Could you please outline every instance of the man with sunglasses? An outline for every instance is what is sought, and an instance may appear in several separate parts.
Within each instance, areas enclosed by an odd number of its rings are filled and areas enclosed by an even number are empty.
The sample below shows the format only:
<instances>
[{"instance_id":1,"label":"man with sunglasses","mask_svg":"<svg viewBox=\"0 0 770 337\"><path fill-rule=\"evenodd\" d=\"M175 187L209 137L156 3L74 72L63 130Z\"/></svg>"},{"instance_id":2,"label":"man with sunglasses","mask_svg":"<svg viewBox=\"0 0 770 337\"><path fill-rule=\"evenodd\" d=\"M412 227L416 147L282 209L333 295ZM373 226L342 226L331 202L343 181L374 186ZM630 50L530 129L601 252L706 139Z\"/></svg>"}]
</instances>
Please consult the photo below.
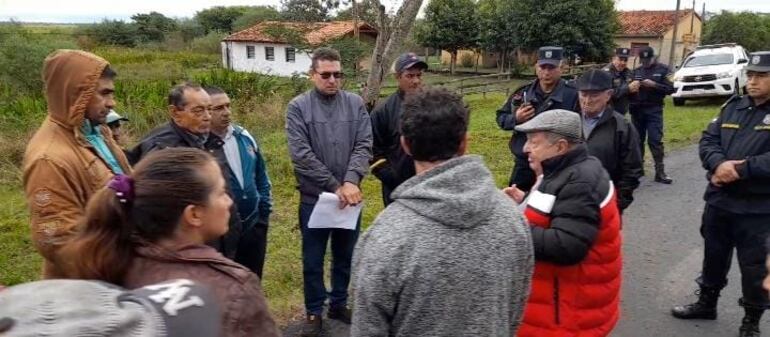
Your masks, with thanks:
<instances>
[{"instance_id":1,"label":"man with sunglasses","mask_svg":"<svg viewBox=\"0 0 770 337\"><path fill-rule=\"evenodd\" d=\"M516 90L496 114L496 120L499 127L504 130L513 130L516 125L523 124L544 111L555 109L562 109L579 112L578 93L574 87L561 78L561 67L564 51L562 47L541 47L538 51L538 60L535 68L537 76L536 80ZM510 150L514 156L515 163L509 183L512 187L514 185L522 191L529 191L535 182L535 174L529 166L527 154L522 150L527 136L523 133L514 131L509 144Z\"/></svg>"},{"instance_id":2,"label":"man with sunglasses","mask_svg":"<svg viewBox=\"0 0 770 337\"><path fill-rule=\"evenodd\" d=\"M305 306L307 318L302 328L301 336L319 336L322 332L322 311L328 296L329 302L328 318L350 324L351 312L347 307L352 255L360 229L360 216L355 230L332 228L309 228L308 223L319 196L323 192L335 193L340 199L340 209L361 203L364 197L359 186L368 169L372 153L372 133L370 119L363 100L360 96L340 89L343 76L340 53L330 48L319 48L313 51L309 76L315 88L294 98L288 105L286 120L287 140L300 195L299 217L302 237L302 250ZM330 236L332 256L331 292L327 292L324 282L324 258Z\"/></svg>"},{"instance_id":3,"label":"man with sunglasses","mask_svg":"<svg viewBox=\"0 0 770 337\"><path fill-rule=\"evenodd\" d=\"M615 55L610 63L603 68L603 70L609 72L612 77L612 87L613 91L612 95L611 104L615 111L623 115L627 114L628 108L629 83L631 78L631 71L627 66L627 62L631 52L630 48L617 48L615 51Z\"/></svg>"},{"instance_id":4,"label":"man with sunglasses","mask_svg":"<svg viewBox=\"0 0 770 337\"><path fill-rule=\"evenodd\" d=\"M373 148L374 156L371 172L381 181L383 202L386 206L392 202L391 192L403 182L415 175L414 163L410 156L404 152L400 144L400 123L404 99L418 91L422 88L422 79L423 71L427 69L428 65L413 53L403 53L394 64L395 78L398 84L398 90L373 110L371 114L374 144Z\"/></svg>"}]
</instances>

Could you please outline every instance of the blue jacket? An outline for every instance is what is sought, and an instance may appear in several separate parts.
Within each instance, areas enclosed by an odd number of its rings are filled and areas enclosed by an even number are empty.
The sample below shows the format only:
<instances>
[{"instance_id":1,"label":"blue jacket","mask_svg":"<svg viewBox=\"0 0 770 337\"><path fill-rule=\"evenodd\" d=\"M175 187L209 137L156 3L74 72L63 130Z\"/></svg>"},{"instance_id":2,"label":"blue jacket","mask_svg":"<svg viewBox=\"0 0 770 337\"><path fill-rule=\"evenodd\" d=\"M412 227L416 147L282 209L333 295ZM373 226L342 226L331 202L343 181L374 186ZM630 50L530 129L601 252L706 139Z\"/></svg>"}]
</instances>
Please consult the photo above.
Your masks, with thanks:
<instances>
[{"instance_id":1,"label":"blue jacket","mask_svg":"<svg viewBox=\"0 0 770 337\"><path fill-rule=\"evenodd\" d=\"M233 125L233 136L238 144L243 175L243 188L239 182L231 168L229 173L231 191L245 230L257 224L267 226L269 222L269 216L272 210L271 183L269 179L265 162L256 140L241 126Z\"/></svg>"}]
</instances>

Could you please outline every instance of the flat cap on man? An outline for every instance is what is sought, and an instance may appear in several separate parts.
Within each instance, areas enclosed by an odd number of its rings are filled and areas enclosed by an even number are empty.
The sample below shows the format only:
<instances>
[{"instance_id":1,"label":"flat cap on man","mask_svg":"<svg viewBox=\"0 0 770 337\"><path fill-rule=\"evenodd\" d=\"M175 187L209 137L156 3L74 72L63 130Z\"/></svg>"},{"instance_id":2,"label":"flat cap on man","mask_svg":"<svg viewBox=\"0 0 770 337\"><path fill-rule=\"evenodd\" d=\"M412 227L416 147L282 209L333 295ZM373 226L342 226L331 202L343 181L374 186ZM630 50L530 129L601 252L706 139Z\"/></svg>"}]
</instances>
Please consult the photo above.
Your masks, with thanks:
<instances>
[{"instance_id":1,"label":"flat cap on man","mask_svg":"<svg viewBox=\"0 0 770 337\"><path fill-rule=\"evenodd\" d=\"M572 111L561 109L555 109L546 111L537 115L529 121L515 127L515 131L524 133L541 132L552 132L579 142L582 138L582 122L579 114Z\"/></svg>"},{"instance_id":2,"label":"flat cap on man","mask_svg":"<svg viewBox=\"0 0 770 337\"><path fill-rule=\"evenodd\" d=\"M610 74L606 71L598 69L592 69L585 72L578 78L576 82L577 90L582 91L601 91L605 90L612 89L612 82L613 80Z\"/></svg>"}]
</instances>

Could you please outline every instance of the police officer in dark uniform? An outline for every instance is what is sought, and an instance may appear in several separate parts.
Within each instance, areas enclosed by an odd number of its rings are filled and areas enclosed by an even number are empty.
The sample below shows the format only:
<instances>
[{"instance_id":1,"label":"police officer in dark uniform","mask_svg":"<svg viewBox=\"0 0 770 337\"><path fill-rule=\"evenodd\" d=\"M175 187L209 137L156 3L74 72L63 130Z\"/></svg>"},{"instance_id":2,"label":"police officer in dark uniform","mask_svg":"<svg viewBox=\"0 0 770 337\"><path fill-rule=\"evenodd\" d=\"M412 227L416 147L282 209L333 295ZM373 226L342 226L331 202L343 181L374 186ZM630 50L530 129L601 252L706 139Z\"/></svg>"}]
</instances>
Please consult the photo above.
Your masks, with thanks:
<instances>
[{"instance_id":1,"label":"police officer in dark uniform","mask_svg":"<svg viewBox=\"0 0 770 337\"><path fill-rule=\"evenodd\" d=\"M706 202L701 229L704 240L704 257L702 274L696 281L700 287L699 300L692 304L674 307L671 314L682 319L715 319L717 300L721 289L726 285L733 252L736 248L741 273L742 297L739 303L744 307L745 313L740 330L740 337L759 336L759 321L763 312L770 304L768 293L762 286L763 279L767 273L764 262L768 252L765 243L770 231L770 51L752 53L746 68L748 78L747 89L748 95L732 97L722 108L720 116L710 123L700 142L700 156L709 181L704 198Z\"/></svg>"},{"instance_id":2,"label":"police officer in dark uniform","mask_svg":"<svg viewBox=\"0 0 770 337\"><path fill-rule=\"evenodd\" d=\"M628 86L630 97L629 109L633 123L639 133L642 156L644 156L644 143L646 137L655 165L655 181L666 184L671 184L673 179L666 175L664 167L664 149L662 141L663 135L663 109L665 96L674 93L674 86L669 79L670 71L668 66L657 62L654 57L654 50L650 47L645 47L639 50L639 58L642 65L632 71L632 81Z\"/></svg>"},{"instance_id":3,"label":"police officer in dark uniform","mask_svg":"<svg viewBox=\"0 0 770 337\"><path fill-rule=\"evenodd\" d=\"M627 66L627 62L630 55L630 48L617 48L611 63L607 64L603 69L611 74L612 78L612 83L613 93L611 103L615 111L620 113L621 115L625 115L628 111L628 96L629 94L628 85L631 81L631 71Z\"/></svg>"},{"instance_id":4,"label":"police officer in dark uniform","mask_svg":"<svg viewBox=\"0 0 770 337\"><path fill-rule=\"evenodd\" d=\"M564 50L560 47L543 47L538 50L538 60L536 66L537 79L528 84L516 89L496 115L496 120L499 127L504 130L513 130L516 125L524 123L541 112L554 109L564 109L579 112L579 105L577 91L573 86L561 78L561 62L563 58ZM514 156L514 166L509 185L516 185L521 191L529 191L536 180L535 174L529 166L527 155L523 152L523 147L526 140L526 134L514 132L509 143L510 150Z\"/></svg>"}]
</instances>

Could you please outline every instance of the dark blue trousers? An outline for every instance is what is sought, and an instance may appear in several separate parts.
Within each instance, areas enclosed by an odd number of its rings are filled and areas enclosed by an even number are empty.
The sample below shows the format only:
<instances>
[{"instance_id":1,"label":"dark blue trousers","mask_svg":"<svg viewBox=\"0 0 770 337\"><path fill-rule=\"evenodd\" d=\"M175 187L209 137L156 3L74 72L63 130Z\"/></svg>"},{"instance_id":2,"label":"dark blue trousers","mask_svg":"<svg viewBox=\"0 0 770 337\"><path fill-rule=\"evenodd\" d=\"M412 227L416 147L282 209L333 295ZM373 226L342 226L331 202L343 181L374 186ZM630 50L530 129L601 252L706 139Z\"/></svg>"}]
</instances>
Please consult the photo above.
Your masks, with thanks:
<instances>
[{"instance_id":1,"label":"dark blue trousers","mask_svg":"<svg viewBox=\"0 0 770 337\"><path fill-rule=\"evenodd\" d=\"M299 214L302 236L302 248L304 291L305 305L307 314L320 315L323 310L323 306L328 297L331 307L342 307L347 305L348 290L351 274L351 262L355 245L360 231L360 217L356 230L336 229L311 229L307 227L312 212L315 205L307 203L300 203ZM324 282L324 261L327 245L331 237L332 258L331 269L331 292L327 292Z\"/></svg>"},{"instance_id":2,"label":"dark blue trousers","mask_svg":"<svg viewBox=\"0 0 770 337\"><path fill-rule=\"evenodd\" d=\"M741 274L742 296L740 303L746 307L765 309L769 307L768 292L763 288L762 284L767 272L765 265L765 260L767 256L766 241L770 232L770 222L766 214L737 214L711 206L706 204L702 219L701 234L704 239L704 255L702 275L697 281L701 286L716 289L722 289L727 283L727 276L730 269L734 250L736 251Z\"/></svg>"},{"instance_id":3,"label":"dark blue trousers","mask_svg":"<svg viewBox=\"0 0 770 337\"><path fill-rule=\"evenodd\" d=\"M656 106L632 106L630 108L630 113L632 117L632 123L638 132L640 139L641 153L643 158L645 151L645 139L649 147L655 163L662 163L664 150L662 139L663 139L663 112L662 107Z\"/></svg>"}]
</instances>

